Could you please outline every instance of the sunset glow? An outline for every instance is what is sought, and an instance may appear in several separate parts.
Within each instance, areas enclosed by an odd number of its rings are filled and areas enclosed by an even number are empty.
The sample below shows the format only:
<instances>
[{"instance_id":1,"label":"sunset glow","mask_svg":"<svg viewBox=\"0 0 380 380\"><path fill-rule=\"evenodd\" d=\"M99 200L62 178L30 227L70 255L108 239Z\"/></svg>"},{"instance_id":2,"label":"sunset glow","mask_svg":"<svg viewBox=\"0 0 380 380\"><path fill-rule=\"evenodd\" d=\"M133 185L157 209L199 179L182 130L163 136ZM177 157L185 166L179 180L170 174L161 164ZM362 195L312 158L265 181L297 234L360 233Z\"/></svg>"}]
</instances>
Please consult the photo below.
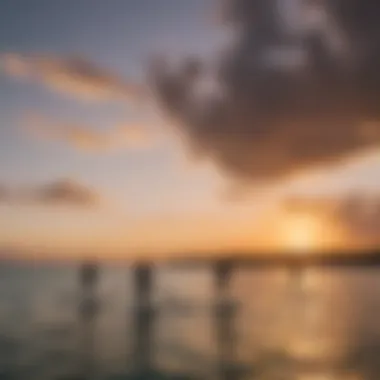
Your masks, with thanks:
<instances>
[{"instance_id":1,"label":"sunset glow","mask_svg":"<svg viewBox=\"0 0 380 380\"><path fill-rule=\"evenodd\" d=\"M107 2L86 0L76 3L37 1L30 13L18 2L1 2L0 13L5 36L0 52L0 252L19 251L30 256L81 257L91 255L107 258L192 252L290 250L301 252L345 244L375 245L380 243L376 229L371 227L369 232L349 213L343 212L326 221L314 203L312 212L283 214L280 204L296 194L305 199L320 197L323 203L346 204L345 199L352 189L365 199L365 190L379 191L380 150L374 143L379 123L372 117L378 111L362 115L365 124L360 127L346 121L368 108L358 106L360 98L371 100L366 86L360 86L341 114L340 103L331 94L345 94L346 90L330 80L320 80L326 74L310 56L306 61L304 52L286 41L309 41L301 34L326 28L332 33L335 29L324 9L313 4L312 11L298 8L299 1L284 1L280 11L284 36L278 42L278 48L268 47L266 38L258 44L263 48L251 50L259 36L252 35L250 24L259 19L265 24L257 30L271 29L271 2L266 0L258 18L250 0L241 2L246 17L240 18L230 8L224 16L231 21L232 30L224 23L210 24L206 15L213 14L220 8L214 0L195 0L180 2L165 0ZM315 83L328 83L335 88L323 87L316 94L310 93ZM373 53L360 47L360 57L372 57ZM312 21L313 27L295 21L299 18ZM340 236L341 225L348 230L343 240ZM277 71L284 72L284 83L278 80ZM262 78L264 82L257 87L253 78ZM335 57L337 62L349 62L342 56ZM358 81L346 78L354 89ZM380 218L364 226L380 224ZM367 44L365 48L372 49L377 44ZM377 98L368 102L377 106ZM289 82L291 91L285 91Z\"/></svg>"},{"instance_id":2,"label":"sunset glow","mask_svg":"<svg viewBox=\"0 0 380 380\"><path fill-rule=\"evenodd\" d=\"M320 226L317 220L311 216L307 215L297 215L293 216L290 216L283 221L282 233L281 239L285 249L295 250L296 251L302 253L308 250L317 249L320 245L322 237L320 235Z\"/></svg>"}]
</instances>

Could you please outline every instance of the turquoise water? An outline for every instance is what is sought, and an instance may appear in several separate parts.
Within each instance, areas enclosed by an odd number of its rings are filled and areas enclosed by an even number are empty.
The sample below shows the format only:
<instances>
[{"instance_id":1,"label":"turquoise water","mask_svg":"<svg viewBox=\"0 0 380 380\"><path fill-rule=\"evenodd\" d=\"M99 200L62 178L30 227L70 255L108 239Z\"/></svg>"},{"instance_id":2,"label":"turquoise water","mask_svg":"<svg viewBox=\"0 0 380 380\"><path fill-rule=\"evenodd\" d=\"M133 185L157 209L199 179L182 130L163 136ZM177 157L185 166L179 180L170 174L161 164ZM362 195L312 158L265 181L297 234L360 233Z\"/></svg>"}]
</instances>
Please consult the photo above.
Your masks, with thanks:
<instances>
[{"instance_id":1,"label":"turquoise water","mask_svg":"<svg viewBox=\"0 0 380 380\"><path fill-rule=\"evenodd\" d=\"M238 340L237 357L242 362L252 364L260 373L257 378L279 379L275 371L281 368L281 376L288 373L291 378L309 379L294 372L311 372L304 363L315 362L325 364L311 371L325 371L322 367L330 368L334 362L348 371L358 373L364 379L380 379L375 357L380 351L380 276L377 270L320 272L310 270L300 273L275 272L271 271L254 273L247 270L239 270L235 275L231 287L231 295L240 307L235 328ZM58 374L75 372L80 334L77 317L78 295L77 265L47 264L3 263L0 268L0 369L17 368L19 378L55 378ZM216 355L214 326L211 316L213 289L213 278L207 270L185 271L162 270L157 272L155 300L159 313L155 347L155 362L161 368L191 372L208 379L215 373ZM96 324L95 345L96 368L99 374L125 371L131 364L131 347L133 327L131 322L132 302L131 270L127 267L106 265L101 270L98 289L101 308ZM173 305L184 301L193 307L186 312ZM290 358L300 365L283 365L284 358ZM331 379L346 378L336 376Z\"/></svg>"}]
</instances>

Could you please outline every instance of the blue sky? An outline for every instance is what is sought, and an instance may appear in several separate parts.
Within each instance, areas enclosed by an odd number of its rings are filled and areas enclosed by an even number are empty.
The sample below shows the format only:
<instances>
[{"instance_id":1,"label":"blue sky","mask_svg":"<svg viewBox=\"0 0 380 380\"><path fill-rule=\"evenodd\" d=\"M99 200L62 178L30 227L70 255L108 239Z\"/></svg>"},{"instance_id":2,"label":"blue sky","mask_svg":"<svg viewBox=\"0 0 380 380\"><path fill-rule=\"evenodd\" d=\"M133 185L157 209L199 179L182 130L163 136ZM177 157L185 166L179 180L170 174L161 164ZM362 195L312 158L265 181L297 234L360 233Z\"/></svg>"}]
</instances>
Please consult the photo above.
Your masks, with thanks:
<instances>
[{"instance_id":1,"label":"blue sky","mask_svg":"<svg viewBox=\"0 0 380 380\"><path fill-rule=\"evenodd\" d=\"M166 1L114 1L110 3L102 1L72 1L55 3L37 0L31 3L23 1L6 1L1 4L1 26L0 51L7 52L60 55L79 55L122 77L141 79L144 75L144 66L150 54L155 51L160 42L167 43L169 48L178 47L179 51L183 50L204 51L207 43L207 21L202 19L207 2L201 1L188 2ZM126 104L84 104L47 90L42 86L18 81L3 75L0 80L1 116L1 135L0 166L3 180L19 181L44 180L57 176L78 176L95 185L118 188L129 182L131 175L139 181L143 194L153 181L157 186L174 181L171 161L173 153L166 147L159 147L147 153L122 151L99 156L68 149L57 144L47 144L26 136L19 128L23 113L34 112L43 113L59 120L65 119L103 129L109 128L116 123L121 123L136 118ZM167 166L169 170L161 171L159 180L156 174L158 165ZM137 119L145 120L144 115L137 115Z\"/></svg>"},{"instance_id":2,"label":"blue sky","mask_svg":"<svg viewBox=\"0 0 380 380\"><path fill-rule=\"evenodd\" d=\"M58 120L66 120L87 125L100 130L106 130L115 124L133 121L144 122L148 118L131 110L128 104L113 102L90 104L50 91L39 84L21 81L3 74L0 77L0 164L1 182L17 185L50 181L60 178L74 178L119 200L129 216L139 217L173 212L177 213L190 208L203 207L211 197L208 193L214 182L203 173L184 174L177 150L170 144L164 143L147 151L121 150L101 154L78 151L58 142L45 142L26 134L21 125L24 117L32 112L45 115ZM65 56L81 56L115 75L143 82L145 66L150 55L164 49L176 54L208 52L210 44L218 38L208 21L208 11L212 12L211 2L205 1L146 0L140 1L101 0L53 2L44 0L22 1L6 1L0 3L0 53L8 53ZM50 223L62 225L62 211L54 216L54 212L27 207L16 210L9 206L3 213L3 223L14 228L2 240L15 242L30 230L29 219L40 220L41 231ZM82 223L88 223L88 218L82 217Z\"/></svg>"}]
</instances>

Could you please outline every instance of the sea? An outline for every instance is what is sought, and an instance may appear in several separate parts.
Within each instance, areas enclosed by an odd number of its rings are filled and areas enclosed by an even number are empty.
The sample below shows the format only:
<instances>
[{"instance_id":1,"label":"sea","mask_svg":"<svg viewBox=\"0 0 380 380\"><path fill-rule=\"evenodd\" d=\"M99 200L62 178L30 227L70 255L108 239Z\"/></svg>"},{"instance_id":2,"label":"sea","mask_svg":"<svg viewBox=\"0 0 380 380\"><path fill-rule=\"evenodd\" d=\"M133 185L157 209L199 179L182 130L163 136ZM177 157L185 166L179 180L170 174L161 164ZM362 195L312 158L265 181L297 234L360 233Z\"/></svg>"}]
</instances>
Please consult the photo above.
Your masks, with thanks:
<instances>
[{"instance_id":1,"label":"sea","mask_svg":"<svg viewBox=\"0 0 380 380\"><path fill-rule=\"evenodd\" d=\"M283 269L254 271L243 267L234 273L229 292L235 309L234 328L234 352L230 362L244 369L245 376L250 379L311 379L351 379L380 380L380 270L375 268L363 269L307 269L295 271ZM61 263L2 261L0 265L0 379L67 379L79 369L79 350L84 329L80 321L79 307L80 301L79 262ZM153 344L153 365L166 373L185 373L198 378L217 379L218 349L216 342L215 283L212 272L207 268L192 268L176 269L157 266L155 272L154 298L155 318ZM99 305L93 327L93 359L96 377L106 379L113 375L128 373L133 366L133 343L136 330L134 324L133 267L122 263L102 263L95 292Z\"/></svg>"}]
</instances>

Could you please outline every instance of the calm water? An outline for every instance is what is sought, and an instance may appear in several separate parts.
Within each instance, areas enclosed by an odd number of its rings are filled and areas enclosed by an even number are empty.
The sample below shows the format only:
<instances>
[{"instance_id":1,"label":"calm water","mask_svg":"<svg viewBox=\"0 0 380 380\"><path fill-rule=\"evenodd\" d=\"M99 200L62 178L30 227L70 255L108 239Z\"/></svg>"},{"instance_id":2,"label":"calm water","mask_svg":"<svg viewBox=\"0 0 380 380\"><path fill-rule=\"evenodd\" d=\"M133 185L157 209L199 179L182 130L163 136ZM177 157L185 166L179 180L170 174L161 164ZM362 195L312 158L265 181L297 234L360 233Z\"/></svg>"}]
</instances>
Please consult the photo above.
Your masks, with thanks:
<instances>
[{"instance_id":1,"label":"calm water","mask_svg":"<svg viewBox=\"0 0 380 380\"><path fill-rule=\"evenodd\" d=\"M253 272L242 270L236 273L231 288L231 294L240 306L237 323L238 351L239 360L254 365L257 379L318 379L338 379L342 378L376 379L380 378L380 319L380 272L376 270L357 271L353 270L319 272L310 270L300 273L289 273L282 271ZM0 364L3 371L18 367L18 376L30 379L54 378L57 374L73 371L76 364L76 351L80 334L77 324L78 287L76 265L4 264L0 268ZM161 307L156 338L156 363L166 369L190 371L210 379L215 372L215 354L214 333L210 310L213 291L212 277L206 269L191 272L160 270L157 275L156 304ZM101 272L98 293L102 304L97 324L95 342L98 373L123 372L130 365L131 344L131 323L132 289L130 268L104 265ZM194 310L180 311L172 305L179 300L185 301Z\"/></svg>"}]
</instances>

